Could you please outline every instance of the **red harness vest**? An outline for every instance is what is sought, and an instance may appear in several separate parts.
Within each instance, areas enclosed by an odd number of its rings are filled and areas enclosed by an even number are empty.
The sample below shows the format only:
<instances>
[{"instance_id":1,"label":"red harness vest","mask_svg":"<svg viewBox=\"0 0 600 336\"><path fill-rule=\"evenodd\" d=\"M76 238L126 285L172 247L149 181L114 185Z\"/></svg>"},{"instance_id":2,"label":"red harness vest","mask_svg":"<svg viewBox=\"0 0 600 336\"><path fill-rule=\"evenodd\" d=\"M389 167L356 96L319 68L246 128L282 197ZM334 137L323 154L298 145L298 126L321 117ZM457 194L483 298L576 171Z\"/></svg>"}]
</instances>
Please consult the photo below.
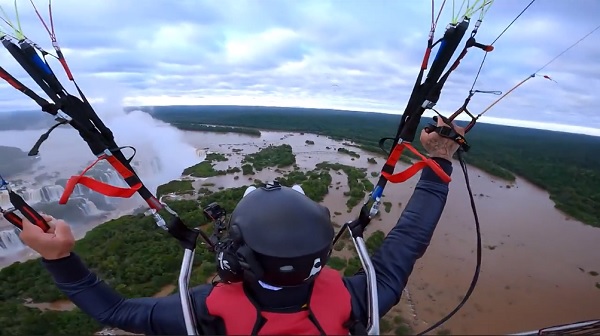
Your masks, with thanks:
<instances>
[{"instance_id":1,"label":"red harness vest","mask_svg":"<svg viewBox=\"0 0 600 336\"><path fill-rule=\"evenodd\" d=\"M351 296L344 284L340 275L337 271L325 266L317 277L316 277L307 309L291 313L280 313L259 311L245 294L242 283L216 285L206 300L208 312L211 316L220 317L224 322L227 335L251 335L258 320L258 313L267 321L258 331L258 335L318 335L322 332L328 335L349 335L348 323L351 317ZM311 321L311 311L314 319Z\"/></svg>"}]
</instances>

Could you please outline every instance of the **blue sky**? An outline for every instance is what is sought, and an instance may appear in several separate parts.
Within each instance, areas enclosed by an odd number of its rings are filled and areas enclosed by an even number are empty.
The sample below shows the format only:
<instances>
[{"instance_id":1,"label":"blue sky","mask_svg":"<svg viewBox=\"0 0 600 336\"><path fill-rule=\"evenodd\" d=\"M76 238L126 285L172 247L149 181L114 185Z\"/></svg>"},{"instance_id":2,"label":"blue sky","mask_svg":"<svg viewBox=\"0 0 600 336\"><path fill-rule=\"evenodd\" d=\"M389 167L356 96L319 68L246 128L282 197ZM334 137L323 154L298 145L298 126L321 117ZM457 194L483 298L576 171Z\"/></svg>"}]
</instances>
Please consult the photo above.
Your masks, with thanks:
<instances>
[{"instance_id":1,"label":"blue sky","mask_svg":"<svg viewBox=\"0 0 600 336\"><path fill-rule=\"evenodd\" d=\"M71 68L83 89L92 100L117 106L125 105L218 104L295 106L332 108L401 113L418 72L431 22L431 2L406 0L216 0L212 1L196 0L54 0L53 7L56 34ZM515 91L490 111L482 121L588 133L600 135L600 114L597 110L600 90L600 30L576 47L539 74L551 76L557 83L541 78L534 78ZM568 46L600 24L600 3L596 0L537 0L495 45L496 49L489 54L475 89L506 91L536 70ZM479 49L472 49L450 78L437 105L438 110L449 113L459 107L466 96L483 55ZM476 38L482 43L491 42L530 0L496 0L488 12ZM48 50L52 50L48 36L32 8L29 0L18 0L21 24L25 35ZM0 86L0 111L37 108L26 97L3 82ZM5 50L0 53L0 65L31 87L36 87ZM440 38L452 15L452 0L448 0L435 35ZM472 111L479 112L498 97L480 95L470 105ZM15 21L13 0L0 0L10 20ZM47 0L34 0L42 15L47 19ZM58 63L51 63L58 74L60 70ZM4 23L3 30L13 33ZM442 1L436 0L436 12ZM463 1L455 0L457 9Z\"/></svg>"}]
</instances>

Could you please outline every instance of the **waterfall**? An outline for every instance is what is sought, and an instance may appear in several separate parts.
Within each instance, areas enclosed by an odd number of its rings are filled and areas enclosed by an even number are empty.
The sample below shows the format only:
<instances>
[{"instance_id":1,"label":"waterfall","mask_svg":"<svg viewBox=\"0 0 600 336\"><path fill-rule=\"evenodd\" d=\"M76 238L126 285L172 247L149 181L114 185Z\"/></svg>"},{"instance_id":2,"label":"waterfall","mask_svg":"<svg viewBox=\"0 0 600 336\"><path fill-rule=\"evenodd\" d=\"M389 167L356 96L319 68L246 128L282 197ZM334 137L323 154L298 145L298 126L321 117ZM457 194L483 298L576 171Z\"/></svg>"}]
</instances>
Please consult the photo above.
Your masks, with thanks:
<instances>
[{"instance_id":1,"label":"waterfall","mask_svg":"<svg viewBox=\"0 0 600 336\"><path fill-rule=\"evenodd\" d=\"M0 231L0 255L6 255L11 254L20 250L24 248L24 245L18 236L16 229L12 229L8 230Z\"/></svg>"},{"instance_id":2,"label":"waterfall","mask_svg":"<svg viewBox=\"0 0 600 336\"><path fill-rule=\"evenodd\" d=\"M101 176L100 175L100 180L105 183L115 186L125 187L129 187L116 171L112 170L106 170L108 171L103 172Z\"/></svg>"},{"instance_id":3,"label":"waterfall","mask_svg":"<svg viewBox=\"0 0 600 336\"><path fill-rule=\"evenodd\" d=\"M77 197L81 197L86 195L90 193L90 189L87 188L82 186L81 184L77 184L74 189L72 195L72 196Z\"/></svg>"},{"instance_id":4,"label":"waterfall","mask_svg":"<svg viewBox=\"0 0 600 336\"><path fill-rule=\"evenodd\" d=\"M157 175L161 173L162 169L162 163L159 157L153 157L152 159L146 162L146 161L137 160L132 162L132 166L134 169L135 173L141 176L148 176Z\"/></svg>"},{"instance_id":5,"label":"waterfall","mask_svg":"<svg viewBox=\"0 0 600 336\"><path fill-rule=\"evenodd\" d=\"M198 156L199 160L199 162L201 162L205 160L207 155L207 151L199 148L197 148L196 151L196 155Z\"/></svg>"},{"instance_id":6,"label":"waterfall","mask_svg":"<svg viewBox=\"0 0 600 336\"><path fill-rule=\"evenodd\" d=\"M42 194L39 189L33 189L35 190L27 189L23 189L25 190L21 190L15 191L20 195L21 195L24 200L31 205L42 202L43 201Z\"/></svg>"},{"instance_id":7,"label":"waterfall","mask_svg":"<svg viewBox=\"0 0 600 336\"><path fill-rule=\"evenodd\" d=\"M44 186L38 189L26 189L22 188L14 191L18 194L28 203L32 205L44 202L46 203L53 202L58 202L64 191L63 187L59 185L52 185L48 186ZM0 191L0 207L7 208L13 207L10 203L8 192L4 191Z\"/></svg>"},{"instance_id":8,"label":"waterfall","mask_svg":"<svg viewBox=\"0 0 600 336\"><path fill-rule=\"evenodd\" d=\"M157 175L155 174L159 174L162 170L162 163L159 157L155 157L151 160L150 165L152 174Z\"/></svg>"},{"instance_id":9,"label":"waterfall","mask_svg":"<svg viewBox=\"0 0 600 336\"><path fill-rule=\"evenodd\" d=\"M59 185L53 185L49 186L45 186L40 189L41 197L42 201L47 202L58 202L64 191L63 187Z\"/></svg>"},{"instance_id":10,"label":"waterfall","mask_svg":"<svg viewBox=\"0 0 600 336\"><path fill-rule=\"evenodd\" d=\"M0 190L0 207L5 209L10 208L12 207L11 202L10 204L8 192L4 190Z\"/></svg>"},{"instance_id":11,"label":"waterfall","mask_svg":"<svg viewBox=\"0 0 600 336\"><path fill-rule=\"evenodd\" d=\"M77 204L77 208L81 211L84 216L92 216L100 214L101 212L96 206L94 203L84 198L77 198L78 202Z\"/></svg>"},{"instance_id":12,"label":"waterfall","mask_svg":"<svg viewBox=\"0 0 600 336\"><path fill-rule=\"evenodd\" d=\"M32 190L28 189L13 190L22 197L27 203L33 204L41 202L43 199L41 191L37 189ZM9 200L9 193L5 190L0 190L0 207L7 208L13 207Z\"/></svg>"}]
</instances>

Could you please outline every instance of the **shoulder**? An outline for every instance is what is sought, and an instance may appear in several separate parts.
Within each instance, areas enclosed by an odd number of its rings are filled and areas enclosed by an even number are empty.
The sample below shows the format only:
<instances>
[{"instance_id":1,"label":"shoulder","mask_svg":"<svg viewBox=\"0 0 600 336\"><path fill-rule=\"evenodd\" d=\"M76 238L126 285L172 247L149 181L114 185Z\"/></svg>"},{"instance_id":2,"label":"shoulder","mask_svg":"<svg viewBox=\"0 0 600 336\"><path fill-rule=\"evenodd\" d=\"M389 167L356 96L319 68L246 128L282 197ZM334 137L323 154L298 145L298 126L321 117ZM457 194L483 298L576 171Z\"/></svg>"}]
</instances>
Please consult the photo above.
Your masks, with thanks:
<instances>
[{"instance_id":1,"label":"shoulder","mask_svg":"<svg viewBox=\"0 0 600 336\"><path fill-rule=\"evenodd\" d=\"M214 284L203 284L190 289L190 294L192 301L197 313L202 314L208 314L207 303L206 304L207 299L212 292L214 287Z\"/></svg>"},{"instance_id":2,"label":"shoulder","mask_svg":"<svg viewBox=\"0 0 600 336\"><path fill-rule=\"evenodd\" d=\"M225 334L224 324L222 319L218 317L212 316L209 312L207 301L216 286L213 284L205 284L192 288L190 291L190 295L192 299L192 304L195 309L196 319L198 321L199 327L202 331L201 334L206 335L220 335Z\"/></svg>"}]
</instances>

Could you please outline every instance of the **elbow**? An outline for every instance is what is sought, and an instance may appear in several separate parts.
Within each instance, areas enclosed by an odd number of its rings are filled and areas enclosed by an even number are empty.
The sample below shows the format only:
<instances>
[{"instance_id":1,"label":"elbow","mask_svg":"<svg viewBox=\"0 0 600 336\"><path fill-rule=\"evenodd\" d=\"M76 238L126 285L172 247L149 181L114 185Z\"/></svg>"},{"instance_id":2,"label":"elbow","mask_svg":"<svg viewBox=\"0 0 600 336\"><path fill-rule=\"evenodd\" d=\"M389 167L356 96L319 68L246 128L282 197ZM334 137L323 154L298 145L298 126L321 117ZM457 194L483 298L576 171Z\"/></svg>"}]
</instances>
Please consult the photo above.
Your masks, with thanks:
<instances>
[{"instance_id":1,"label":"elbow","mask_svg":"<svg viewBox=\"0 0 600 336\"><path fill-rule=\"evenodd\" d=\"M146 308L149 310L132 309L128 303L132 299L122 299L113 306L102 312L95 312L95 314L90 314L96 321L104 326L115 328L118 328L124 331L136 334L155 334L152 330L149 318L153 309L153 306Z\"/></svg>"},{"instance_id":2,"label":"elbow","mask_svg":"<svg viewBox=\"0 0 600 336\"><path fill-rule=\"evenodd\" d=\"M379 317L382 318L395 306L400 302L401 297L403 288L405 287L405 283L397 283L393 284L386 280L379 279L378 277L377 281L378 301Z\"/></svg>"},{"instance_id":3,"label":"elbow","mask_svg":"<svg viewBox=\"0 0 600 336\"><path fill-rule=\"evenodd\" d=\"M387 259L383 260L379 256L373 259L374 267L378 270L376 279L379 302L379 310L381 316L385 315L388 311L400 301L402 293L407 281L409 275L412 269L411 265L404 259L393 260Z\"/></svg>"},{"instance_id":4,"label":"elbow","mask_svg":"<svg viewBox=\"0 0 600 336\"><path fill-rule=\"evenodd\" d=\"M118 312L123 305L126 300L122 299L114 305L108 309L102 312L96 312L88 314L101 324L113 327L121 327L119 321L119 316Z\"/></svg>"}]
</instances>

